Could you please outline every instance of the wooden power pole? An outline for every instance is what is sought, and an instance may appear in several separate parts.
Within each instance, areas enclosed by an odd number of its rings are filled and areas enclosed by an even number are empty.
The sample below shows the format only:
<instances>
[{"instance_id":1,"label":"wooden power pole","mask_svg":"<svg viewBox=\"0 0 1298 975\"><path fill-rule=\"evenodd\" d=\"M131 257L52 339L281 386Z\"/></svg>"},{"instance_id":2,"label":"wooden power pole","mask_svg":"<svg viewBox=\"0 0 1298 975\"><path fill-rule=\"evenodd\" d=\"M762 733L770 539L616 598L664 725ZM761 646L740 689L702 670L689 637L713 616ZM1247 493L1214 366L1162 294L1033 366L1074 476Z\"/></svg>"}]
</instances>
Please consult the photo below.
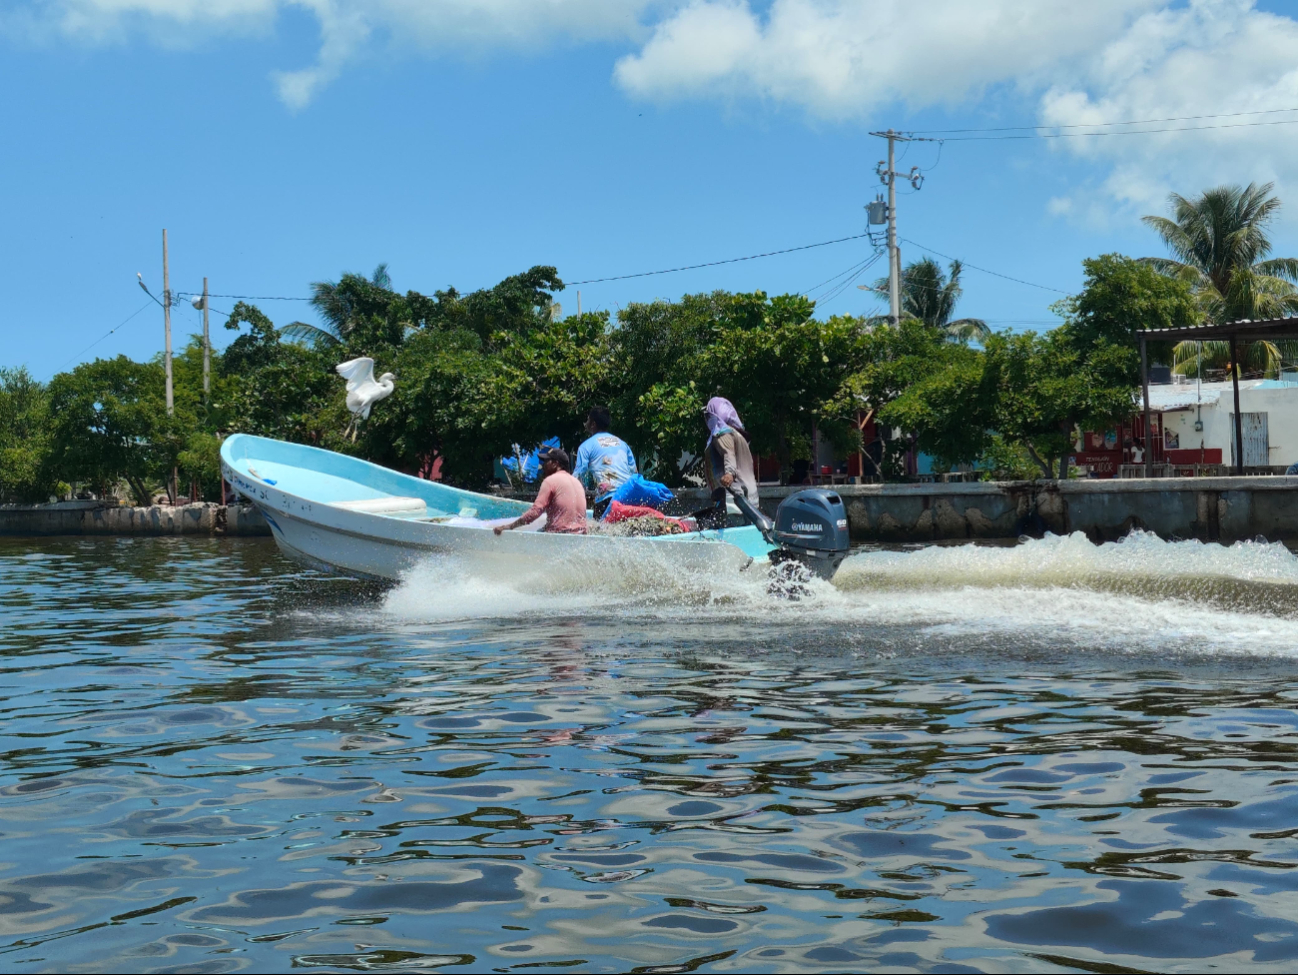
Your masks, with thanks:
<instances>
[{"instance_id":1,"label":"wooden power pole","mask_svg":"<svg viewBox=\"0 0 1298 975\"><path fill-rule=\"evenodd\" d=\"M208 278L204 277L203 284L202 311L203 315L203 387L205 404L210 400L210 384L211 350L209 326L209 295Z\"/></svg>"},{"instance_id":2,"label":"wooden power pole","mask_svg":"<svg viewBox=\"0 0 1298 975\"><path fill-rule=\"evenodd\" d=\"M165 401L168 415L174 414L171 320L171 307L172 299L169 284L169 276L167 231L164 227L162 232L163 248L163 292L164 328Z\"/></svg>"}]
</instances>

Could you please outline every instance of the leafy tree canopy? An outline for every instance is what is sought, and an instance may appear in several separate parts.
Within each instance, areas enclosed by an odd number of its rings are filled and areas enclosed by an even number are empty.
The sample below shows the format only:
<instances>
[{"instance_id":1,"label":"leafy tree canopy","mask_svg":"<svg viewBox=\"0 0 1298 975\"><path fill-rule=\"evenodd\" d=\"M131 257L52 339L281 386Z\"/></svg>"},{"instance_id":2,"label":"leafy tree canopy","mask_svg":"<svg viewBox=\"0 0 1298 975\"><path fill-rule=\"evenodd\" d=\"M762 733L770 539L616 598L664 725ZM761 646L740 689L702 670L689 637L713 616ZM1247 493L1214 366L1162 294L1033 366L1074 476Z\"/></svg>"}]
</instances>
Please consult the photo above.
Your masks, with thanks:
<instances>
[{"instance_id":1,"label":"leafy tree canopy","mask_svg":"<svg viewBox=\"0 0 1298 975\"><path fill-rule=\"evenodd\" d=\"M859 318L813 319L814 304L801 296L716 293L686 296L681 301L632 304L622 313L610 338L613 375L619 380L614 409L624 435L639 452L642 466L673 484L682 476L678 463L682 455L699 455L705 437L701 411L709 398L718 394L731 399L742 417L756 452L775 454L786 468L793 459L809 457L813 424L845 451L860 444L854 421L856 405L843 386L861 366L864 332Z\"/></svg>"},{"instance_id":2,"label":"leafy tree canopy","mask_svg":"<svg viewBox=\"0 0 1298 975\"><path fill-rule=\"evenodd\" d=\"M67 479L89 482L101 496L109 493L119 479L128 482L138 503L148 504L150 495L146 484L171 465L164 442L177 424L175 418L166 415L163 369L155 363L138 363L120 355L111 360L96 360L54 377L49 388L52 442L51 463Z\"/></svg>"},{"instance_id":3,"label":"leafy tree canopy","mask_svg":"<svg viewBox=\"0 0 1298 975\"><path fill-rule=\"evenodd\" d=\"M1144 259L1152 268L1191 287L1206 319L1216 323L1284 317L1298 311L1298 258L1268 258L1272 248L1268 227L1279 213L1281 201L1271 194L1273 183L1246 186L1218 186L1190 199L1174 193L1169 198L1172 217L1146 216L1142 220L1158 234L1173 257ZM1277 376L1283 363L1298 360L1298 341L1248 343L1237 349L1238 362L1231 362L1229 342L1182 342L1176 347L1173 364L1176 371L1194 376L1201 368L1247 372L1256 375Z\"/></svg>"},{"instance_id":4,"label":"leafy tree canopy","mask_svg":"<svg viewBox=\"0 0 1298 975\"><path fill-rule=\"evenodd\" d=\"M964 292L960 282L963 265L959 260L950 261L948 273L944 273L938 262L929 257L907 264L902 270L899 285L902 317L918 320L950 341L966 343L971 340L981 343L992 333L984 320L972 318L954 319L955 306ZM875 292L887 296L889 292L889 279L885 277L877 280L874 286Z\"/></svg>"},{"instance_id":5,"label":"leafy tree canopy","mask_svg":"<svg viewBox=\"0 0 1298 975\"><path fill-rule=\"evenodd\" d=\"M1103 343L1132 351L1123 380L1133 387L1141 383L1135 331L1186 327L1201 322L1203 314L1192 288L1186 282L1159 274L1149 263L1113 253L1082 261L1085 274L1082 292L1052 305L1052 310L1065 319L1062 333L1076 350L1094 349ZM1172 344L1149 342L1150 361L1170 361Z\"/></svg>"},{"instance_id":6,"label":"leafy tree canopy","mask_svg":"<svg viewBox=\"0 0 1298 975\"><path fill-rule=\"evenodd\" d=\"M1267 228L1279 212L1281 201L1271 194L1274 185L1218 186L1191 200L1173 192L1168 198L1173 218L1152 215L1141 218L1163 241L1174 257L1144 259L1154 268L1193 287L1204 311L1212 322L1274 318L1298 311L1298 258L1266 259L1272 248Z\"/></svg>"},{"instance_id":7,"label":"leafy tree canopy","mask_svg":"<svg viewBox=\"0 0 1298 975\"><path fill-rule=\"evenodd\" d=\"M25 368L0 370L0 502L29 502L44 501L59 486L49 462L50 446L50 410L48 390L31 376Z\"/></svg>"}]
</instances>

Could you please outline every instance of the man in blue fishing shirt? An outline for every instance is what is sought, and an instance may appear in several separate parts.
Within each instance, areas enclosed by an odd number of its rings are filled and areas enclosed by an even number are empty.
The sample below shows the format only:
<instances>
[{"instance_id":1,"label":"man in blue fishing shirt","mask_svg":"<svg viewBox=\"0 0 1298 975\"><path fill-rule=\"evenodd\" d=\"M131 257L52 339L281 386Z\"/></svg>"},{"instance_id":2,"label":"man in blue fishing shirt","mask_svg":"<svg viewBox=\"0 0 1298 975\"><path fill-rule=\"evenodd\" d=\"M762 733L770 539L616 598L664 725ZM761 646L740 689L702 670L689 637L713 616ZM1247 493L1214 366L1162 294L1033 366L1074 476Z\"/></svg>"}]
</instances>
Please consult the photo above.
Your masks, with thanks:
<instances>
[{"instance_id":1,"label":"man in blue fishing shirt","mask_svg":"<svg viewBox=\"0 0 1298 975\"><path fill-rule=\"evenodd\" d=\"M595 510L598 517L609 495L626 480L638 472L636 460L630 447L620 438L609 432L611 417L607 407L595 406L590 409L585 425L589 437L578 448L573 474L595 493Z\"/></svg>"}]
</instances>

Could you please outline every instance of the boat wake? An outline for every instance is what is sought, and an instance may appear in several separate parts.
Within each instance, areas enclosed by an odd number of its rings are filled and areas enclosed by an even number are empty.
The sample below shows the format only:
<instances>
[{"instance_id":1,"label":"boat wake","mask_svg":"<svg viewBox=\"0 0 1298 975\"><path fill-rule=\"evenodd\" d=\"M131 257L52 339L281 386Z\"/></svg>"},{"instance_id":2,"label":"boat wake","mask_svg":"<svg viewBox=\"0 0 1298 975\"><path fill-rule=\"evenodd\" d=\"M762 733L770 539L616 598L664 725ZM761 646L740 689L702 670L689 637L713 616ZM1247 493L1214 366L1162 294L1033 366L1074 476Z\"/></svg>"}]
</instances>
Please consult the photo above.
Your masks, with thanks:
<instances>
[{"instance_id":1,"label":"boat wake","mask_svg":"<svg viewBox=\"0 0 1298 975\"><path fill-rule=\"evenodd\" d=\"M482 575L452 557L430 559L407 574L383 599L382 614L393 622L423 623L530 618L578 618L672 625L708 622L716 633L785 630L806 634L850 630L882 645L993 645L1090 647L1118 651L1200 652L1298 656L1298 558L1279 543L1243 542L1229 547L1192 541L1166 542L1148 533L1135 533L1119 542L1096 545L1079 533L1003 546L934 546L911 550L862 550L845 561L832 584L813 578L796 600L772 597L765 565L738 574L692 575L666 563L635 561L513 567L498 576Z\"/></svg>"}]
</instances>

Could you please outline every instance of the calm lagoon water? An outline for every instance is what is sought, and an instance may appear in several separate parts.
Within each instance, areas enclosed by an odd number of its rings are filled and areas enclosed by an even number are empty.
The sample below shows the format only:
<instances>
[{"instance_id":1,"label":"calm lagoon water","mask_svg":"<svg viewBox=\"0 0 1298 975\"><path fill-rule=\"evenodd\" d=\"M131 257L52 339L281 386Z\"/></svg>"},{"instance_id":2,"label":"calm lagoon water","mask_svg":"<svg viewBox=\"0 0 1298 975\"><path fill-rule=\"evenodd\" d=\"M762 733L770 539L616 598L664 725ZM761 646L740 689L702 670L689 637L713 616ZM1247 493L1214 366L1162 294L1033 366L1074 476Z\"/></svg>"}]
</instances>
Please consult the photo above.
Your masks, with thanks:
<instances>
[{"instance_id":1,"label":"calm lagoon water","mask_svg":"<svg viewBox=\"0 0 1298 975\"><path fill-rule=\"evenodd\" d=\"M1219 547L1139 538L1098 548L1079 538L1050 538L1010 548L936 548L856 554L831 586L796 604L768 598L759 579L648 578L604 565L524 583L474 578L448 562L425 564L395 589L376 588L298 568L261 540L111 539L1 541L0 968L6 971L831 971L1293 971L1298 953L1298 559L1278 545Z\"/></svg>"}]
</instances>

